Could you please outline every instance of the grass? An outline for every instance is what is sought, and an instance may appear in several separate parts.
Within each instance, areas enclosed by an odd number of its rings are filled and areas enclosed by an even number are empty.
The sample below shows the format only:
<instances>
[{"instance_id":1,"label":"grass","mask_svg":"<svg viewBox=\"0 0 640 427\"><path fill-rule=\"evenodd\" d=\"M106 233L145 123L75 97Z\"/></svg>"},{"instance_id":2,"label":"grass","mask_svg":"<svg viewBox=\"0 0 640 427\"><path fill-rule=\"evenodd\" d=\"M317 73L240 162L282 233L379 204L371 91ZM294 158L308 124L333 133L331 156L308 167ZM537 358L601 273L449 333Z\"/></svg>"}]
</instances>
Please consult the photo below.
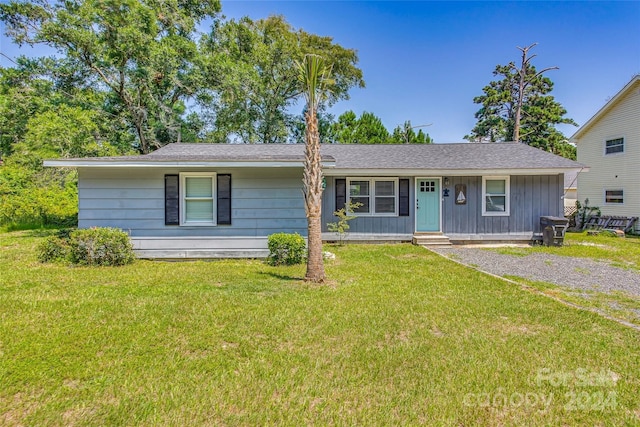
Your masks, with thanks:
<instances>
[{"instance_id":1,"label":"grass","mask_svg":"<svg viewBox=\"0 0 640 427\"><path fill-rule=\"evenodd\" d=\"M588 235L584 233L566 233L565 244L561 247L546 247L542 246L520 247L510 247L490 249L499 253L524 257L533 253L544 253L554 255L589 258L607 262L617 267L640 270L640 239L636 237L619 238L603 235ZM508 277L511 279L528 285L560 299L585 307L596 309L608 315L631 323L640 326L640 297L621 292L576 291L576 289L546 283L529 281L518 277ZM588 274L587 270L576 268L576 270Z\"/></svg>"},{"instance_id":2,"label":"grass","mask_svg":"<svg viewBox=\"0 0 640 427\"><path fill-rule=\"evenodd\" d=\"M619 319L640 327L640 297L633 295L629 295L620 291L608 293L591 290L577 290L573 288L542 282L531 281L516 277L507 277L517 282L522 283L535 288L546 294L583 307L594 309L614 318Z\"/></svg>"},{"instance_id":3,"label":"grass","mask_svg":"<svg viewBox=\"0 0 640 427\"><path fill-rule=\"evenodd\" d=\"M591 313L577 310L442 258L423 249L408 245L352 245L326 248L337 255L326 267L332 285L313 286L302 283L304 267L270 267L260 261L234 260L178 263L139 261L127 267L95 268L38 264L32 250L44 232L15 232L0 234L0 425L419 425L632 425L640 423L639 333Z\"/></svg>"},{"instance_id":4,"label":"grass","mask_svg":"<svg viewBox=\"0 0 640 427\"><path fill-rule=\"evenodd\" d=\"M634 236L623 238L614 237L603 235L588 236L584 231L583 233L566 233L563 247L532 246L528 247L510 247L490 249L500 253L518 256L525 256L532 253L545 253L562 256L579 257L588 258L610 262L617 266L625 268L630 268L640 270L640 238Z\"/></svg>"}]
</instances>

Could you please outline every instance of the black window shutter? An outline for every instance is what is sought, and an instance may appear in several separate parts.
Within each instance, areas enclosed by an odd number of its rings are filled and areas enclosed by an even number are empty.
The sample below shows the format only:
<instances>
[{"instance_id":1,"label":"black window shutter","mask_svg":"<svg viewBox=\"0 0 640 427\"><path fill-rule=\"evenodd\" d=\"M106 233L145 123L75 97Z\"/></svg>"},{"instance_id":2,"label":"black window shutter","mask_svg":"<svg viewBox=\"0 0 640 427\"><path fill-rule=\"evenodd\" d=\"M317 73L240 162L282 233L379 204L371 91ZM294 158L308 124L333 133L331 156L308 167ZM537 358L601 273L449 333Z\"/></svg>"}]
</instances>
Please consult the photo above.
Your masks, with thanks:
<instances>
[{"instance_id":1,"label":"black window shutter","mask_svg":"<svg viewBox=\"0 0 640 427\"><path fill-rule=\"evenodd\" d=\"M231 174L217 174L217 225L231 225Z\"/></svg>"},{"instance_id":2,"label":"black window shutter","mask_svg":"<svg viewBox=\"0 0 640 427\"><path fill-rule=\"evenodd\" d=\"M179 225L180 221L179 214L180 209L179 194L179 175L165 175L165 225Z\"/></svg>"},{"instance_id":3,"label":"black window shutter","mask_svg":"<svg viewBox=\"0 0 640 427\"><path fill-rule=\"evenodd\" d=\"M409 179L399 179L399 216L410 216L410 202L409 191L410 193L409 184Z\"/></svg>"},{"instance_id":4,"label":"black window shutter","mask_svg":"<svg viewBox=\"0 0 640 427\"><path fill-rule=\"evenodd\" d=\"M344 208L347 201L346 192L346 179L335 179L335 210L338 210Z\"/></svg>"}]
</instances>

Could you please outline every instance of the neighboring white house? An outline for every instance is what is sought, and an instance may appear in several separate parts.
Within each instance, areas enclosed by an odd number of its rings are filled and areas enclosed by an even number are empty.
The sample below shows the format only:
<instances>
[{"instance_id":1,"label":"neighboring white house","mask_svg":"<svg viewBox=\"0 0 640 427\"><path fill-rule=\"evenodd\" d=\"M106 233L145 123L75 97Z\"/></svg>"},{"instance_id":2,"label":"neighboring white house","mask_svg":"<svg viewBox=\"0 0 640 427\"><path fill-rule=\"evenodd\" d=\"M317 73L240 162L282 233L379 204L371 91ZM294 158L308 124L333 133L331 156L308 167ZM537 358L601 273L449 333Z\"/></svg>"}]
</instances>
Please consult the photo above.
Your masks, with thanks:
<instances>
[{"instance_id":1,"label":"neighboring white house","mask_svg":"<svg viewBox=\"0 0 640 427\"><path fill-rule=\"evenodd\" d=\"M591 206L600 206L603 215L640 216L640 75L635 75L632 79L571 137L570 141L576 143L578 162L589 165L590 169L589 173L578 175L578 198L581 202L588 198ZM636 223L636 231L640 231L640 225Z\"/></svg>"}]
</instances>

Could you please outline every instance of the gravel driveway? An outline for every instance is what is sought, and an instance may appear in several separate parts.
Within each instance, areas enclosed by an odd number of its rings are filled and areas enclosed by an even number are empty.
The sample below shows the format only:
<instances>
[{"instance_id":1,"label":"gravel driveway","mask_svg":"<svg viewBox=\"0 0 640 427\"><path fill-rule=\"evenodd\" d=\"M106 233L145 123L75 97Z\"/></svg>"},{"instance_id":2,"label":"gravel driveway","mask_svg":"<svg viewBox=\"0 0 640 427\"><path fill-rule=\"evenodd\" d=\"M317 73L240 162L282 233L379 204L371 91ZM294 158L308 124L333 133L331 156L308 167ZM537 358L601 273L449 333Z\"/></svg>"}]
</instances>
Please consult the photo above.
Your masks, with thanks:
<instances>
[{"instance_id":1,"label":"gravel driveway","mask_svg":"<svg viewBox=\"0 0 640 427\"><path fill-rule=\"evenodd\" d=\"M631 295L640 296L640 271L616 267L606 262L583 258L569 257L535 253L522 256L503 254L487 249L463 247L433 249L434 251L459 262L499 276L515 276L535 281L542 281L581 290L591 290L603 292L621 291Z\"/></svg>"}]
</instances>

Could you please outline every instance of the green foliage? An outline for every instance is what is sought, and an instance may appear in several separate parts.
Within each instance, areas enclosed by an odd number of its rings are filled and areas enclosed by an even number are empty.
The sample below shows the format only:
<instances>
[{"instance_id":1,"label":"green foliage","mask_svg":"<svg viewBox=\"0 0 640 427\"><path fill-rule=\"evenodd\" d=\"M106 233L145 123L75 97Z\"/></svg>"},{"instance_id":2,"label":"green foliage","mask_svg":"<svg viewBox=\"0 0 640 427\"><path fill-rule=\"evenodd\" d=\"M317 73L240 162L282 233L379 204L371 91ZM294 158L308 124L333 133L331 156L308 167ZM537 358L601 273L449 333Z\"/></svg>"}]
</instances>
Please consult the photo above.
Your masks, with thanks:
<instances>
[{"instance_id":1,"label":"green foliage","mask_svg":"<svg viewBox=\"0 0 640 427\"><path fill-rule=\"evenodd\" d=\"M343 144L417 144L434 143L429 135L420 130L416 133L410 121L406 121L402 126L397 126L391 135L378 116L369 112L363 112L359 118L353 111L349 110L339 116L337 121L332 125L332 134L337 142Z\"/></svg>"},{"instance_id":2,"label":"green foliage","mask_svg":"<svg viewBox=\"0 0 640 427\"><path fill-rule=\"evenodd\" d=\"M36 254L39 262L68 262L79 265L100 266L117 266L129 264L136 258L134 253L128 235L120 229L112 228L92 228L79 230L63 229L54 234L43 239L36 247Z\"/></svg>"},{"instance_id":3,"label":"green foliage","mask_svg":"<svg viewBox=\"0 0 640 427\"><path fill-rule=\"evenodd\" d=\"M332 132L335 138L335 142L343 144L349 144L358 143L355 139L355 131L358 125L358 119L356 113L351 110L348 110L339 116L336 122L332 126Z\"/></svg>"},{"instance_id":4,"label":"green foliage","mask_svg":"<svg viewBox=\"0 0 640 427\"><path fill-rule=\"evenodd\" d=\"M0 167L0 225L10 229L55 226L69 227L77 224L77 190L76 185L77 175L75 171L43 168L39 157L29 154L22 156L15 154L7 159L4 166Z\"/></svg>"},{"instance_id":5,"label":"green foliage","mask_svg":"<svg viewBox=\"0 0 640 427\"><path fill-rule=\"evenodd\" d=\"M345 238L350 228L349 221L358 218L354 215L349 215L349 213L354 212L363 204L359 202L352 202L350 199L346 205L342 208L333 212L334 216L338 217L338 221L330 223L327 223L328 231L337 233L339 240L339 244L342 245Z\"/></svg>"},{"instance_id":6,"label":"green foliage","mask_svg":"<svg viewBox=\"0 0 640 427\"><path fill-rule=\"evenodd\" d=\"M0 224L11 229L23 228L27 226L74 226L77 222L77 197L75 191L69 189L49 188L35 188L21 190L9 196L3 196L0 208Z\"/></svg>"},{"instance_id":7,"label":"green foliage","mask_svg":"<svg viewBox=\"0 0 640 427\"><path fill-rule=\"evenodd\" d=\"M15 150L22 153L26 152L38 154L41 158L74 157L91 157L115 155L119 154L115 147L107 143L99 143L96 136L100 134L98 125L99 121L98 114L93 111L87 111L80 108L61 105L54 111L47 111L34 116L27 122L27 130L23 143L16 144Z\"/></svg>"},{"instance_id":8,"label":"green foliage","mask_svg":"<svg viewBox=\"0 0 640 427\"><path fill-rule=\"evenodd\" d=\"M128 234L121 230L116 228L92 228L90 229L82 229L71 232L69 238L69 251L68 258L73 264L95 266L119 266L129 264L135 260L135 255Z\"/></svg>"},{"instance_id":9,"label":"green foliage","mask_svg":"<svg viewBox=\"0 0 640 427\"><path fill-rule=\"evenodd\" d=\"M114 155L127 153L132 150L133 135L122 122L117 112L104 92L69 78L66 64L65 60L35 59L19 58L15 68L0 69L0 150L5 158L16 151L26 152L36 152L42 157L69 157Z\"/></svg>"},{"instance_id":10,"label":"green foliage","mask_svg":"<svg viewBox=\"0 0 640 427\"><path fill-rule=\"evenodd\" d=\"M220 142L239 141L247 143L288 142L300 121L290 111L303 89L295 78L295 63L308 54L320 55L331 65L336 86L327 99L328 105L349 98L349 89L364 85L356 51L339 45L331 39L293 28L281 15L255 21L248 18L226 21L218 17L220 0L144 2L132 0L116 0L105 3L89 0L67 2L59 0L11 0L0 4L0 18L9 37L18 45L44 45L56 51L56 57L31 59L19 58L15 69L0 70L0 149L5 157L13 152L13 146L27 136L27 122L32 118L32 143L40 144L44 135L56 135L51 144L61 156L91 140L97 144L88 153L113 145L119 152L134 151L147 153L169 142ZM211 31L203 35L199 27L205 22L211 22ZM57 135L56 128L65 131Z\"/></svg>"},{"instance_id":11,"label":"green foliage","mask_svg":"<svg viewBox=\"0 0 640 427\"><path fill-rule=\"evenodd\" d=\"M353 111L347 111L338 117L338 120L334 127L334 132L337 143L346 144L384 144L389 142L390 136L388 131L379 117L372 113L364 111L358 119Z\"/></svg>"},{"instance_id":12,"label":"green foliage","mask_svg":"<svg viewBox=\"0 0 640 427\"><path fill-rule=\"evenodd\" d=\"M318 108L321 105L329 98L335 84L332 75L332 71L333 65L325 60L322 56L315 54L306 54L301 61L294 61L298 73L297 77L302 93L306 100L306 105L307 111L315 115Z\"/></svg>"},{"instance_id":13,"label":"green foliage","mask_svg":"<svg viewBox=\"0 0 640 427\"><path fill-rule=\"evenodd\" d=\"M576 199L576 228L582 229L586 223L589 217L593 215L600 216L601 212L600 208L596 206L589 206L589 200L587 197L583 203Z\"/></svg>"},{"instance_id":14,"label":"green foliage","mask_svg":"<svg viewBox=\"0 0 640 427\"><path fill-rule=\"evenodd\" d=\"M334 126L335 122L333 114L326 112L326 105L320 105L316 111L318 131L319 133L320 143L334 143L336 139L334 132ZM305 116L308 109L305 107L302 112L302 115L294 117L292 122L290 140L291 143L298 143L305 144L305 139L306 123Z\"/></svg>"},{"instance_id":15,"label":"green foliage","mask_svg":"<svg viewBox=\"0 0 640 427\"><path fill-rule=\"evenodd\" d=\"M27 122L36 115L54 108L54 105L60 102L60 98L54 88L52 82L41 79L35 78L32 72L28 69L28 65L24 59L19 59L17 68L0 68L0 152L5 158L13 152L13 146L22 140L27 132Z\"/></svg>"},{"instance_id":16,"label":"green foliage","mask_svg":"<svg viewBox=\"0 0 640 427\"><path fill-rule=\"evenodd\" d=\"M291 128L296 126L296 120L288 111L305 89L297 77L298 70L295 64L301 62L306 54L318 55L331 65L332 89L326 100L329 105L344 99L349 99L349 89L355 86L364 87L361 70L356 67L358 60L356 51L336 44L331 37L321 37L293 27L281 16L271 16L265 19L254 21L246 17L237 21L231 20L214 28L211 35L204 41L205 63L210 77L220 82L216 96L202 98L204 109L212 108L215 124L212 139L219 141L237 141L247 143L284 143L289 137Z\"/></svg>"},{"instance_id":17,"label":"green foliage","mask_svg":"<svg viewBox=\"0 0 640 427\"><path fill-rule=\"evenodd\" d=\"M401 126L397 126L394 130L391 136L391 143L400 144L429 144L433 143L433 139L429 135L424 133L420 128L417 133L413 130L417 127L411 125L411 121L407 121Z\"/></svg>"},{"instance_id":18,"label":"green foliage","mask_svg":"<svg viewBox=\"0 0 640 427\"><path fill-rule=\"evenodd\" d=\"M522 110L520 126L520 142L569 158L575 159L575 148L568 143L565 136L554 127L558 124L576 124L572 119L565 117L567 111L549 94L553 88L553 82L538 72L534 66L527 63L525 67L525 77L526 85L522 94ZM513 61L508 64L496 66L493 75L499 78L483 88L484 94L474 98L474 103L482 105L475 115L477 122L471 133L463 138L473 142L488 142L513 141L519 92L520 73Z\"/></svg>"},{"instance_id":19,"label":"green foliage","mask_svg":"<svg viewBox=\"0 0 640 427\"><path fill-rule=\"evenodd\" d=\"M304 261L306 252L306 245L303 237L296 233L292 234L288 233L276 233L268 236L268 241L269 255L266 261L271 265L290 265L299 264Z\"/></svg>"},{"instance_id":20,"label":"green foliage","mask_svg":"<svg viewBox=\"0 0 640 427\"><path fill-rule=\"evenodd\" d=\"M117 0L105 3L88 0L70 2L54 0L33 1L13 0L0 6L0 18L6 25L6 33L18 44L43 44L56 50L64 60L66 74L57 78L65 83L74 82L71 87L89 87L107 93L109 103L102 107L126 121L135 133L139 151L145 153L166 142L161 140L162 135L175 140L180 129L180 117L184 101L194 96L204 80L199 51L195 39L199 22L214 16L221 9L219 0L150 2L130 0Z\"/></svg>"},{"instance_id":21,"label":"green foliage","mask_svg":"<svg viewBox=\"0 0 640 427\"><path fill-rule=\"evenodd\" d=\"M356 143L367 144L383 144L388 143L390 135L380 118L369 112L363 112L358 120L358 124L355 130L353 137Z\"/></svg>"},{"instance_id":22,"label":"green foliage","mask_svg":"<svg viewBox=\"0 0 640 427\"><path fill-rule=\"evenodd\" d=\"M56 235L52 235L47 237L38 244L36 248L36 252L38 260L43 263L68 261L70 254L69 238L62 238Z\"/></svg>"},{"instance_id":23,"label":"green foliage","mask_svg":"<svg viewBox=\"0 0 640 427\"><path fill-rule=\"evenodd\" d=\"M0 146L4 163L0 170L0 225L12 229L75 225L77 221L77 173L72 170L43 168L42 163L45 158L98 156L124 154L130 145L125 138L115 130L103 113L93 107L102 98L93 91L66 87L63 82L53 83L37 76L47 61L19 59L15 69L0 69Z\"/></svg>"}]
</instances>

